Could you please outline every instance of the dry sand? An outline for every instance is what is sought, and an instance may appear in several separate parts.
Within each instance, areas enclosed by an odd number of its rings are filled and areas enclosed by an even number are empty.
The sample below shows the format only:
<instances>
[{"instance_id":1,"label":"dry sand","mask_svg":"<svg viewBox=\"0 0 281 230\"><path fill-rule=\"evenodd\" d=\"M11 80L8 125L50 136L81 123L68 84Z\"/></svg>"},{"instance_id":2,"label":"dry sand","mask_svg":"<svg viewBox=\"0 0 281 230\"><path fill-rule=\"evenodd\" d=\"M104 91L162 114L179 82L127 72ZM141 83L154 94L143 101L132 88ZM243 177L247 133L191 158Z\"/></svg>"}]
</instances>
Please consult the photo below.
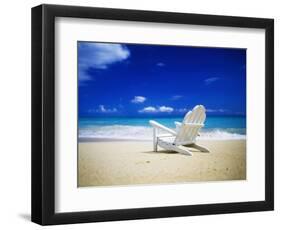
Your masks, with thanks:
<instances>
[{"instance_id":1,"label":"dry sand","mask_svg":"<svg viewBox=\"0 0 281 230\"><path fill-rule=\"evenodd\" d=\"M246 140L224 140L220 141L199 141L198 143L210 149L210 153L204 153L193 150L193 156L189 156L165 151L160 148L159 152L152 152L152 142L130 141L104 141L79 143L78 180L78 186L102 186L121 185L144 184L161 184L185 182L206 181L241 180L246 180Z\"/></svg>"}]
</instances>

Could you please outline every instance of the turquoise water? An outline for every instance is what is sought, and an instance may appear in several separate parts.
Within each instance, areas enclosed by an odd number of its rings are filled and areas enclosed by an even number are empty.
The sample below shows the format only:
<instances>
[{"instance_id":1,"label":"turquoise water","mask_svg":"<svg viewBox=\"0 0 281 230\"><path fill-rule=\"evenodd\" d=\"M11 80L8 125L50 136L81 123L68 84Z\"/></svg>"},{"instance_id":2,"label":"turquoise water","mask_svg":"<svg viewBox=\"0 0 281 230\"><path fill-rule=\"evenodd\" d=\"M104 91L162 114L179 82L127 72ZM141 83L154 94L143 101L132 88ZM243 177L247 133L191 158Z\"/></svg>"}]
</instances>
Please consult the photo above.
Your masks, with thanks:
<instances>
[{"instance_id":1,"label":"turquoise water","mask_svg":"<svg viewBox=\"0 0 281 230\"><path fill-rule=\"evenodd\" d=\"M149 120L154 120L172 129L175 129L175 121L182 122L182 117L158 117L110 117L105 118L97 117L79 117L79 138L93 138L126 139L131 139L150 140L152 136L152 129L149 124ZM208 116L205 122L205 126L201 130L200 139L246 139L246 116Z\"/></svg>"}]
</instances>

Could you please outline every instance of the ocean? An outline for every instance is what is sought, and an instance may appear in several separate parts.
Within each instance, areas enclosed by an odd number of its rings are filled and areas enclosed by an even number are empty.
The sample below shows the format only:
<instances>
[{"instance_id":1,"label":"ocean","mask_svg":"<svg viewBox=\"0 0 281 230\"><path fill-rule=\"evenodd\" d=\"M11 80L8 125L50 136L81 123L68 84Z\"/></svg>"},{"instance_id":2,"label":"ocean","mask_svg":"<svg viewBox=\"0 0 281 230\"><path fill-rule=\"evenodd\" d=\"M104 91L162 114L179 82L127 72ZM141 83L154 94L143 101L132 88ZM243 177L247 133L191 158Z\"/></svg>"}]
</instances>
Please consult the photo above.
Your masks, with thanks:
<instances>
[{"instance_id":1,"label":"ocean","mask_svg":"<svg viewBox=\"0 0 281 230\"><path fill-rule=\"evenodd\" d=\"M79 140L88 139L106 139L113 140L111 139L122 140L152 140L152 128L149 124L149 120L154 120L172 129L175 129L175 121L181 122L183 118L181 117L107 117L103 118L99 117L79 117ZM199 140L221 140L242 139L246 139L246 116L207 116L204 127L200 131Z\"/></svg>"}]
</instances>

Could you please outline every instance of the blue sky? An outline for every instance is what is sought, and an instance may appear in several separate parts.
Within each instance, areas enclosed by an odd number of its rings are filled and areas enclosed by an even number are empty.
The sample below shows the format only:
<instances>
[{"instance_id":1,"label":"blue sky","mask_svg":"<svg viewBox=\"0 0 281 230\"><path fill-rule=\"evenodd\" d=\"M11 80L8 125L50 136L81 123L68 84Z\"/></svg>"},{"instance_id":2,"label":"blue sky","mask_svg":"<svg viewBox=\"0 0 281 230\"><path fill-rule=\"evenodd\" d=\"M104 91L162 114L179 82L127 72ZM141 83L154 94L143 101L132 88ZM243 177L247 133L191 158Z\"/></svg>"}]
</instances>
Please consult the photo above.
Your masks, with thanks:
<instances>
[{"instance_id":1,"label":"blue sky","mask_svg":"<svg viewBox=\"0 0 281 230\"><path fill-rule=\"evenodd\" d=\"M79 109L79 116L175 116L184 114L198 104L205 105L208 114L217 115L245 115L246 111L246 49L196 47L155 45L78 42L78 77L79 89L78 93Z\"/></svg>"}]
</instances>

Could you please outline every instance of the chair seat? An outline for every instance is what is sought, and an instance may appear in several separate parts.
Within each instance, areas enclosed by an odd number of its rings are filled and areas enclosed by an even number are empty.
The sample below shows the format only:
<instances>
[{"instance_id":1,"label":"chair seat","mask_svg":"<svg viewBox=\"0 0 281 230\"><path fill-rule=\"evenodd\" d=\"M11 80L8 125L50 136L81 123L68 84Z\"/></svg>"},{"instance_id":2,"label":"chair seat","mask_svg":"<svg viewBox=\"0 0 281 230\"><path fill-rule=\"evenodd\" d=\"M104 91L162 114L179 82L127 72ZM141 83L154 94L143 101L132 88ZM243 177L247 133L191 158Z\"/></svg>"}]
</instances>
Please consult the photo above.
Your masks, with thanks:
<instances>
[{"instance_id":1,"label":"chair seat","mask_svg":"<svg viewBox=\"0 0 281 230\"><path fill-rule=\"evenodd\" d=\"M173 144L178 146L179 145L189 145L194 144L194 141L177 142L175 142L176 138L175 136L174 136L160 136L162 137L158 137L158 143L161 142L163 142L169 144Z\"/></svg>"},{"instance_id":2,"label":"chair seat","mask_svg":"<svg viewBox=\"0 0 281 230\"><path fill-rule=\"evenodd\" d=\"M174 143L176 137L174 136L160 136L159 138L158 136L158 141L164 141L162 142L172 143L170 144Z\"/></svg>"}]
</instances>

